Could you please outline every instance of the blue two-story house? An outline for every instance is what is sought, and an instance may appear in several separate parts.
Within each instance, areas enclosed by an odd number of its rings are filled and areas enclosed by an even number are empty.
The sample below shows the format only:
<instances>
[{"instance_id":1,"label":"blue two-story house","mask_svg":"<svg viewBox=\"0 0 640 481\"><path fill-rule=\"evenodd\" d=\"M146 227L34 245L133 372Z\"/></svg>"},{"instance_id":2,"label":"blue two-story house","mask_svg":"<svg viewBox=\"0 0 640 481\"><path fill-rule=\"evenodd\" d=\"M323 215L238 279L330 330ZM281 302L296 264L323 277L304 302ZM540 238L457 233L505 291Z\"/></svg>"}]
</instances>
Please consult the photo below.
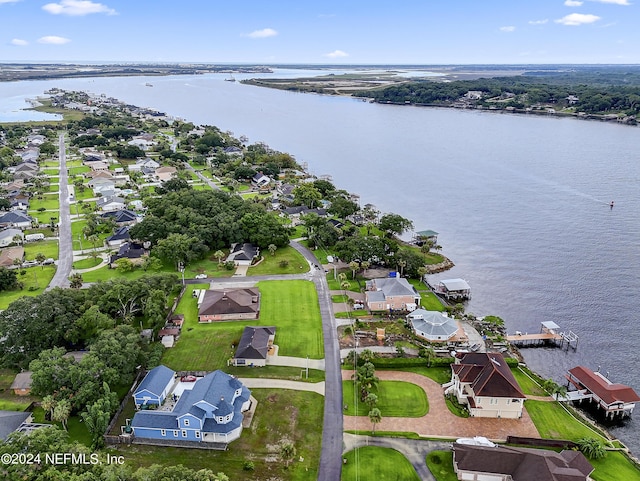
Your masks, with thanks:
<instances>
[{"instance_id":1,"label":"blue two-story house","mask_svg":"<svg viewBox=\"0 0 640 481\"><path fill-rule=\"evenodd\" d=\"M136 409L140 409L144 406L158 406L163 403L174 384L176 374L173 370L161 365L149 371L134 393L133 395Z\"/></svg>"},{"instance_id":2,"label":"blue two-story house","mask_svg":"<svg viewBox=\"0 0 640 481\"><path fill-rule=\"evenodd\" d=\"M192 389L184 389L172 411L158 410L143 410L136 413L130 423L136 438L144 438L179 441L228 443L238 438L242 431L243 413L250 408L250 391L237 379L219 370L211 373L193 383Z\"/></svg>"}]
</instances>

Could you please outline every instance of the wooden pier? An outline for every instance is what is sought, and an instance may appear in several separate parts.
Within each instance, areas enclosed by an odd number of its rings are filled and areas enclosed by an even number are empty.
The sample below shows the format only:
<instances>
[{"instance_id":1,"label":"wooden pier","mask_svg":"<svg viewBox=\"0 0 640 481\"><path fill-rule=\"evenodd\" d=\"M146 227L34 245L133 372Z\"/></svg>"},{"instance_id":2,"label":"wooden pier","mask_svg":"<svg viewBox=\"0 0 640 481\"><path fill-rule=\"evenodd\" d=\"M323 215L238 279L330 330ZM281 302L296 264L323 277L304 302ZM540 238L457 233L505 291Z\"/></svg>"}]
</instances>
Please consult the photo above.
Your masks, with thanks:
<instances>
[{"instance_id":1,"label":"wooden pier","mask_svg":"<svg viewBox=\"0 0 640 481\"><path fill-rule=\"evenodd\" d=\"M570 347L576 350L578 343L578 336L571 331L565 332L560 332L560 327L552 321L546 321L541 323L541 332L534 334L523 333L516 331L515 335L507 335L506 340L513 345L521 347L532 347L542 345L554 345L562 348L566 345L567 349Z\"/></svg>"}]
</instances>

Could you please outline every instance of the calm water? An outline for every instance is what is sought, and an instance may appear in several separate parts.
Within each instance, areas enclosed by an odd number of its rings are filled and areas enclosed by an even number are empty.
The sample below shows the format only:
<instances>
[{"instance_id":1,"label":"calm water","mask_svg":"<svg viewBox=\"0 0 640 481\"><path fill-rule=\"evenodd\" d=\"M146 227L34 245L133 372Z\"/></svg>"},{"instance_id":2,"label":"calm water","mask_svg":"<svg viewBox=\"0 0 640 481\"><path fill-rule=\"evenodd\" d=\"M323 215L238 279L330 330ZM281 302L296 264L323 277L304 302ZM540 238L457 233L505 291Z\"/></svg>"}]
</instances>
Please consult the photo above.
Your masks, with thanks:
<instances>
[{"instance_id":1,"label":"calm water","mask_svg":"<svg viewBox=\"0 0 640 481\"><path fill-rule=\"evenodd\" d=\"M316 174L331 174L337 186L360 194L363 203L373 203L384 212L395 212L414 220L416 230L431 229L440 232L439 242L457 267L440 278L463 277L471 284L474 296L467 309L477 315L498 315L505 319L509 331L538 332L542 321L551 320L580 336L578 350L530 349L524 351L528 364L543 375L561 381L566 370L580 364L609 373L611 380L631 385L640 393L640 372L636 367L640 342L640 298L637 294L640 283L640 129L568 119L378 105L350 99L269 90L224 81L224 74L187 77L94 79L0 84L0 98L32 97L53 86L103 93L137 105L151 107L200 124L210 124L293 154ZM640 423L637 418L613 432L630 446L636 455L640 453ZM282 74L299 75L299 70ZM615 199L615 209L607 207Z\"/></svg>"}]
</instances>

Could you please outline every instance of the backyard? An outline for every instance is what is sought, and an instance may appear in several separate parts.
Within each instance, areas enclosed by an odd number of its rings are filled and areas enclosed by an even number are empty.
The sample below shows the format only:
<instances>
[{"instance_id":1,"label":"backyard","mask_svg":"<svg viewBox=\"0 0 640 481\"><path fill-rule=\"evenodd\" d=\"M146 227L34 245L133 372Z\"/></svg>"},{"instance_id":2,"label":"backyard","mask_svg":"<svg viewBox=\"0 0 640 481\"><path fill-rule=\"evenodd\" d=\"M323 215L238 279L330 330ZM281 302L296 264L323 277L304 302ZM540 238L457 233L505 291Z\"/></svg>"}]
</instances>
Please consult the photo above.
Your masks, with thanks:
<instances>
[{"instance_id":1,"label":"backyard","mask_svg":"<svg viewBox=\"0 0 640 481\"><path fill-rule=\"evenodd\" d=\"M420 479L410 462L399 452L393 449L370 446L366 446L348 452L343 456L346 461L342 470L341 481L348 481L372 480L381 481L394 481L398 480L407 481L419 481Z\"/></svg>"}]
</instances>

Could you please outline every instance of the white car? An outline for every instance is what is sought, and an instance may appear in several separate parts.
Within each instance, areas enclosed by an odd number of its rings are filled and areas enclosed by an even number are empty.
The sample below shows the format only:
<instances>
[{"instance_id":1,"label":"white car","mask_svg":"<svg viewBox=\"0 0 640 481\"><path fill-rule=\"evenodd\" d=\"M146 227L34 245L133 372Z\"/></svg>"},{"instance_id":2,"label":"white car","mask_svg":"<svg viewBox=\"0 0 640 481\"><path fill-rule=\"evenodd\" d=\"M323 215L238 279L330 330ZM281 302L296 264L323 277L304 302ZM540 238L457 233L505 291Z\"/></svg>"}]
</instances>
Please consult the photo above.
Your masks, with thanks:
<instances>
[{"instance_id":1,"label":"white car","mask_svg":"<svg viewBox=\"0 0 640 481\"><path fill-rule=\"evenodd\" d=\"M199 274L195 276L195 279L205 279L207 278L207 274Z\"/></svg>"}]
</instances>

